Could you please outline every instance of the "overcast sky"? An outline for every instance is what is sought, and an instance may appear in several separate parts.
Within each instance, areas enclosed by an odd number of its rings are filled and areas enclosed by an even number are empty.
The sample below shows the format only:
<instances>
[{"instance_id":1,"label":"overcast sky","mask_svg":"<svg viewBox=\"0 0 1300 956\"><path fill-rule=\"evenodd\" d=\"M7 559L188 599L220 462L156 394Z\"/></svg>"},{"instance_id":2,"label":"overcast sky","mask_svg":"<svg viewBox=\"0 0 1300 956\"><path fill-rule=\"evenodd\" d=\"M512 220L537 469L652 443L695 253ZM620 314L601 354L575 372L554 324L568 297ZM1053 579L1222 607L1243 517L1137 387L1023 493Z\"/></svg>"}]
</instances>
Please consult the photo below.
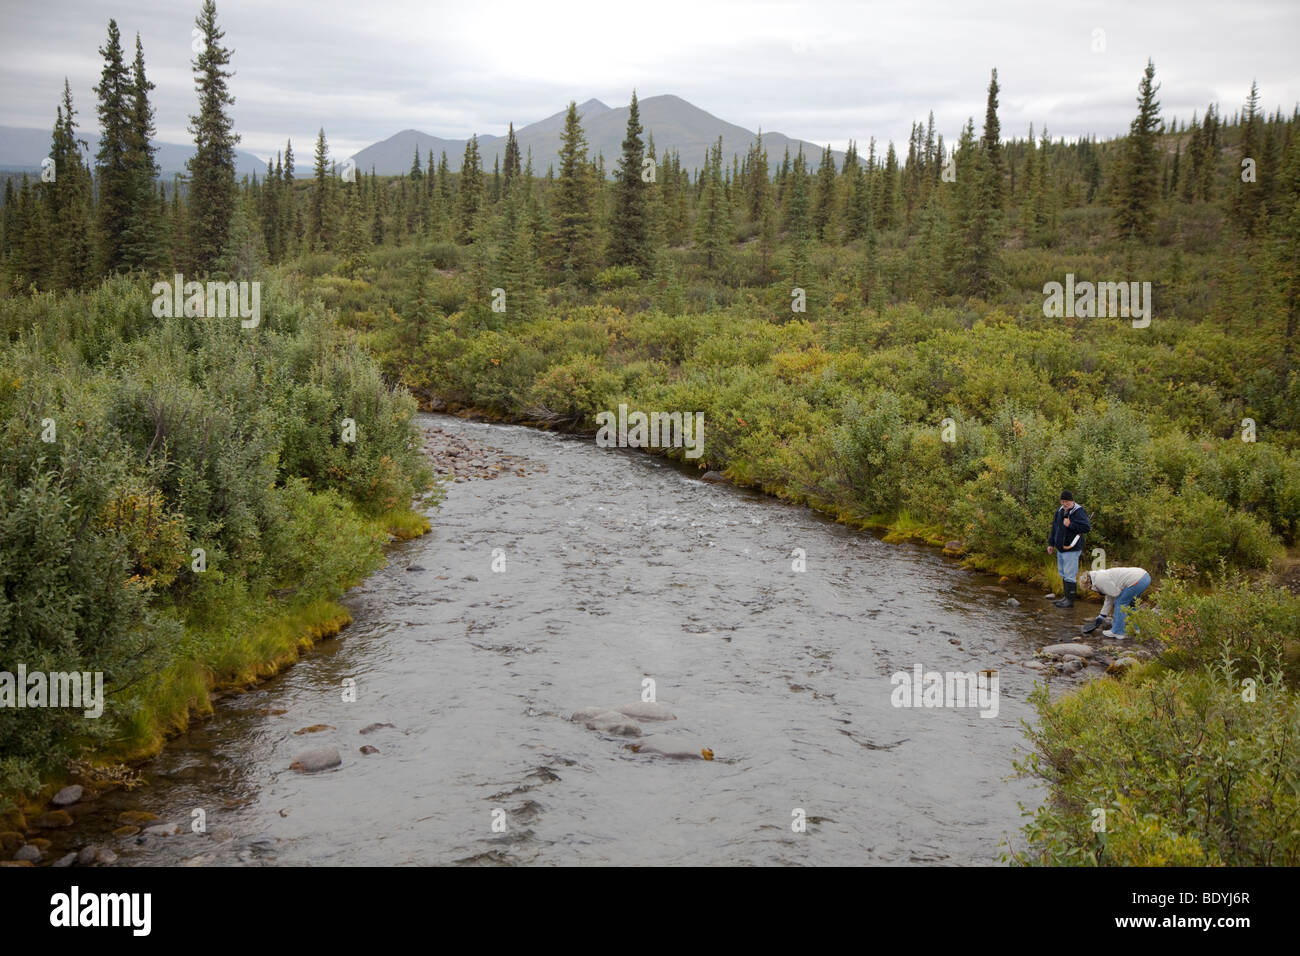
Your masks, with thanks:
<instances>
[{"instance_id":1,"label":"overcast sky","mask_svg":"<svg viewBox=\"0 0 1300 956\"><path fill-rule=\"evenodd\" d=\"M243 149L265 158L292 136L300 167L306 167L317 128L324 127L334 155L341 158L407 127L446 137L505 133L507 121L521 126L594 96L611 106L625 105L634 86L642 98L672 92L729 122L844 148L849 139L906 142L911 122L934 110L939 129L950 142L970 115L981 125L989 69L1000 71L1002 135L1023 135L1030 123L1066 137L1122 133L1135 111L1136 87L1148 56L1155 61L1164 116L1188 118L1214 100L1229 114L1238 108L1257 77L1265 106L1290 112L1300 98L1300 4L1293 0L1142 2L819 2L608 0L601 3L385 0L218 0L218 19L233 55L234 120ZM159 141L188 143L187 115L195 109L190 41L199 0L4 0L0 44L0 125L50 128L66 74L83 129L96 129L92 86L98 81L108 18L116 18L130 55L139 32L156 105Z\"/></svg>"}]
</instances>

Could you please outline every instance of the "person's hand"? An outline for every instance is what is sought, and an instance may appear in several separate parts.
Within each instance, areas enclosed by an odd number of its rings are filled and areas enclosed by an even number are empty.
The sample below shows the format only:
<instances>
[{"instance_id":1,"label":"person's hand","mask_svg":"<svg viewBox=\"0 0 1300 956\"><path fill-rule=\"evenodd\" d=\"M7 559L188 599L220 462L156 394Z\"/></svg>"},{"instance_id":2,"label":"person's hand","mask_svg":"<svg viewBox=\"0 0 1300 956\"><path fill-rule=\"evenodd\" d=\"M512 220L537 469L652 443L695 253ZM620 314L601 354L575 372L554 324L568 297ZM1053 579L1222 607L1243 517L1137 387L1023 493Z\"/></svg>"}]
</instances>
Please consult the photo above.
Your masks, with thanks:
<instances>
[{"instance_id":1,"label":"person's hand","mask_svg":"<svg viewBox=\"0 0 1300 956\"><path fill-rule=\"evenodd\" d=\"M1055 553L1055 551L1054 547L1049 545L1047 549L1048 554L1050 555Z\"/></svg>"},{"instance_id":2,"label":"person's hand","mask_svg":"<svg viewBox=\"0 0 1300 956\"><path fill-rule=\"evenodd\" d=\"M1069 527L1070 525L1070 520L1067 516L1063 522L1063 523L1065 527Z\"/></svg>"}]
</instances>

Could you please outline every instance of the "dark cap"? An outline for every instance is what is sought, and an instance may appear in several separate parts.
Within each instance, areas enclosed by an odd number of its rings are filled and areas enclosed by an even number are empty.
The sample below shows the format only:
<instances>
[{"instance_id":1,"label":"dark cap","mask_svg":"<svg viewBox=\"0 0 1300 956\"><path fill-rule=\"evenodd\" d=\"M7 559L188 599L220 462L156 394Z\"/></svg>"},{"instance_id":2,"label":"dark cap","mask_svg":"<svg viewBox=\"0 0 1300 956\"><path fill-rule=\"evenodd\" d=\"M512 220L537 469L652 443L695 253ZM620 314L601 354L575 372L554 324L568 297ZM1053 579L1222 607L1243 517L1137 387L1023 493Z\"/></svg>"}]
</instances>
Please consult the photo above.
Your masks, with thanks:
<instances>
[{"instance_id":1,"label":"dark cap","mask_svg":"<svg viewBox=\"0 0 1300 956\"><path fill-rule=\"evenodd\" d=\"M1061 492L1060 496L1060 500L1065 501L1065 500L1072 501L1074 500L1071 490L1066 489Z\"/></svg>"}]
</instances>

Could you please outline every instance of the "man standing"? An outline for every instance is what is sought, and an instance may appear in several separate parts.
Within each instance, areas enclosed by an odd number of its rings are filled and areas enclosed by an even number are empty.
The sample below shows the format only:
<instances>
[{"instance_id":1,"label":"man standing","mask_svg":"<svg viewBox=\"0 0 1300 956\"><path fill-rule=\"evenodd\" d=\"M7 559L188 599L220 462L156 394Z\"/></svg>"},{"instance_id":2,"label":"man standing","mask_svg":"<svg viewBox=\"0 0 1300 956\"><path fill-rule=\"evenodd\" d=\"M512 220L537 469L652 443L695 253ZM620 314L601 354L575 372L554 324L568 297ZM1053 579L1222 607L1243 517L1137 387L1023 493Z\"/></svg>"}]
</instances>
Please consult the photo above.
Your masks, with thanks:
<instances>
[{"instance_id":1,"label":"man standing","mask_svg":"<svg viewBox=\"0 0 1300 956\"><path fill-rule=\"evenodd\" d=\"M1048 554L1056 554L1058 570L1064 585L1064 595L1054 603L1056 607L1072 608L1077 591L1077 578L1080 556L1084 547L1085 535L1091 528L1088 516L1084 509L1073 500L1072 492L1068 489L1061 492L1060 506L1054 516L1047 548Z\"/></svg>"}]
</instances>

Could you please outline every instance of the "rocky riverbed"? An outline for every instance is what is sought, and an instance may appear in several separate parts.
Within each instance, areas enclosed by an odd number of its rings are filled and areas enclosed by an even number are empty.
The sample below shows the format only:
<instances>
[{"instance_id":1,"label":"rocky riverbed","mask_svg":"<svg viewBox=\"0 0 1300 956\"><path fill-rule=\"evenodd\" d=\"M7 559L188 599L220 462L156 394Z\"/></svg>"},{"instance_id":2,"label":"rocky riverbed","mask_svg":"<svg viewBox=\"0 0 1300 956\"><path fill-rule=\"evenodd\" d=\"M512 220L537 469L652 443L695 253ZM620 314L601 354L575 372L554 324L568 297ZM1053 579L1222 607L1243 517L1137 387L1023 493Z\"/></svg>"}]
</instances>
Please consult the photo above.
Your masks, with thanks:
<instances>
[{"instance_id":1,"label":"rocky riverbed","mask_svg":"<svg viewBox=\"0 0 1300 956\"><path fill-rule=\"evenodd\" d=\"M545 464L530 457L512 454L495 447L438 426L427 426L424 430L423 448L432 462L436 474L445 479L459 483L477 479L492 480L505 475L524 477L547 470Z\"/></svg>"}]
</instances>

